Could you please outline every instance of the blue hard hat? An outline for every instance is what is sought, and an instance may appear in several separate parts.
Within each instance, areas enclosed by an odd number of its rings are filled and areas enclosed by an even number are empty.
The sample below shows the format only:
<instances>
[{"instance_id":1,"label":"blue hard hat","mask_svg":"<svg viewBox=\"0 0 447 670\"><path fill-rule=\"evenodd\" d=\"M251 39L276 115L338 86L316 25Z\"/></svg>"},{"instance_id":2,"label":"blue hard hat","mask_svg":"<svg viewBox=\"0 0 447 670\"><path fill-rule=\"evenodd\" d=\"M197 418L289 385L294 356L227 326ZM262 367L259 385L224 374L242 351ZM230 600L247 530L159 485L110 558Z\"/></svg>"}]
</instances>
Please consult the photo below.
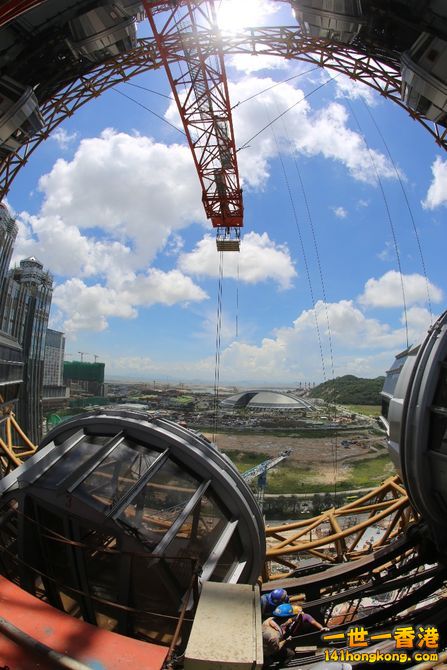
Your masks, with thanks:
<instances>
[{"instance_id":1,"label":"blue hard hat","mask_svg":"<svg viewBox=\"0 0 447 670\"><path fill-rule=\"evenodd\" d=\"M292 605L288 603L284 603L280 605L273 611L273 616L282 617L290 617L294 615L294 611Z\"/></svg>"},{"instance_id":2,"label":"blue hard hat","mask_svg":"<svg viewBox=\"0 0 447 670\"><path fill-rule=\"evenodd\" d=\"M270 601L274 604L278 604L283 603L288 601L288 597L287 593L285 589L279 588L281 589L276 589L271 592L270 595Z\"/></svg>"}]
</instances>

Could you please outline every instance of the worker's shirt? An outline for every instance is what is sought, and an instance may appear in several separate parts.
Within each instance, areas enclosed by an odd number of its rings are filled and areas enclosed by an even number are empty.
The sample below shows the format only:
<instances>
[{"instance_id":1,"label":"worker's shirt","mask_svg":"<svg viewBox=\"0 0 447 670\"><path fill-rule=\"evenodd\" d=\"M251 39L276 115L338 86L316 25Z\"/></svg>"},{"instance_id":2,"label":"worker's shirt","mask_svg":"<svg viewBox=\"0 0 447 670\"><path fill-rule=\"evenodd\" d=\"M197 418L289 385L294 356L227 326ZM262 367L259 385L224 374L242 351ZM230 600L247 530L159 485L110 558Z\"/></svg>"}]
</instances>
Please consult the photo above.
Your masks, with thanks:
<instances>
[{"instance_id":1,"label":"worker's shirt","mask_svg":"<svg viewBox=\"0 0 447 670\"><path fill-rule=\"evenodd\" d=\"M292 623L288 626L286 631L284 631L285 636L294 636L309 632L312 628L317 629L318 625L315 619L310 615L303 612L301 614L297 615Z\"/></svg>"},{"instance_id":2,"label":"worker's shirt","mask_svg":"<svg viewBox=\"0 0 447 670\"><path fill-rule=\"evenodd\" d=\"M262 626L263 652L265 657L269 657L274 655L279 652L281 648L280 644L284 638L283 632L280 626L274 621L273 617L270 617L263 622Z\"/></svg>"}]
</instances>

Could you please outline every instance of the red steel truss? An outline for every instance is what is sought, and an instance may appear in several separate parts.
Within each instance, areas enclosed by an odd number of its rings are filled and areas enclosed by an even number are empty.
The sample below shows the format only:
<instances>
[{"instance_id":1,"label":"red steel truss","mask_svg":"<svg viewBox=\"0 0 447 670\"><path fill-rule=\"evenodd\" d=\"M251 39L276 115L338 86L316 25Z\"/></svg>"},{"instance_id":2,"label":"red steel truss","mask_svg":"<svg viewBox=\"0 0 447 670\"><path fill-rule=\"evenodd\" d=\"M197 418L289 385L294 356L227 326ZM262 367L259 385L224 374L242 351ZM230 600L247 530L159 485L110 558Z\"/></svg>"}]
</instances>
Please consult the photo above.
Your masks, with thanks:
<instances>
[{"instance_id":1,"label":"red steel truss","mask_svg":"<svg viewBox=\"0 0 447 670\"><path fill-rule=\"evenodd\" d=\"M13 19L18 17L18 16L44 2L46 0L3 0L0 4L0 27L4 25Z\"/></svg>"},{"instance_id":2,"label":"red steel truss","mask_svg":"<svg viewBox=\"0 0 447 670\"><path fill-rule=\"evenodd\" d=\"M343 74L372 88L404 109L431 134L440 148L447 150L447 129L430 121L405 105L400 96L400 73L398 64L384 63L355 49L351 46L336 45L304 35L298 25L247 29L236 34L217 36L214 29L199 31L197 37L200 42L200 51L206 54L214 53L217 41L223 54L250 54L255 58L260 54L298 60L320 66ZM40 109L45 122L42 130L25 142L17 152L6 155L0 162L0 200L6 196L15 177L31 155L56 127L85 104L99 96L105 91L138 75L163 66L163 62L156 43L153 39L140 39L137 48L110 61L92 68L88 73L55 91L48 99L40 101ZM178 34L164 37L165 55L171 64L183 60L181 41Z\"/></svg>"},{"instance_id":3,"label":"red steel truss","mask_svg":"<svg viewBox=\"0 0 447 670\"><path fill-rule=\"evenodd\" d=\"M145 0L144 4L157 46L159 55L165 68L192 154L202 189L202 199L206 214L215 228L238 229L243 225L243 207L230 102L222 47L220 43L213 0L199 3L185 1L162 15L154 16L153 3ZM203 41L203 37L213 35L212 44ZM175 62L179 62L178 75L173 69Z\"/></svg>"}]
</instances>

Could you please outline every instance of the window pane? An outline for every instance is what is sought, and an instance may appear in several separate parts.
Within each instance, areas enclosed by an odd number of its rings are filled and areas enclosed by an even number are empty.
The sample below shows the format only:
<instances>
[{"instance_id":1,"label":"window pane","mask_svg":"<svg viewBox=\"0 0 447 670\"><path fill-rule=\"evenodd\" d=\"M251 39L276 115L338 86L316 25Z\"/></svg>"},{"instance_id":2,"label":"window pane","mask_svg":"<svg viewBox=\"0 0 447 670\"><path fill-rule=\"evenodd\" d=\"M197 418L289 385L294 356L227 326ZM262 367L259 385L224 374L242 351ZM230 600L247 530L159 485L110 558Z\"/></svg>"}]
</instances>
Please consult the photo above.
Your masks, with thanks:
<instances>
[{"instance_id":1,"label":"window pane","mask_svg":"<svg viewBox=\"0 0 447 670\"><path fill-rule=\"evenodd\" d=\"M212 496L208 495L203 498L201 502L199 523L197 527L196 538L199 548L199 558L204 563L207 559L209 555L227 524L228 520Z\"/></svg>"},{"instance_id":2,"label":"window pane","mask_svg":"<svg viewBox=\"0 0 447 670\"><path fill-rule=\"evenodd\" d=\"M75 493L98 509L106 511L122 498L141 477L159 455L159 452L151 451L146 448L142 448L127 440L118 445L105 460L97 466L94 472L90 475L76 488Z\"/></svg>"},{"instance_id":3,"label":"window pane","mask_svg":"<svg viewBox=\"0 0 447 670\"><path fill-rule=\"evenodd\" d=\"M63 456L58 460L57 465L51 468L39 478L39 486L51 488L69 476L77 472L81 473L85 462L99 449L101 448L110 437L100 436L86 436L83 441L71 449Z\"/></svg>"},{"instance_id":4,"label":"window pane","mask_svg":"<svg viewBox=\"0 0 447 670\"><path fill-rule=\"evenodd\" d=\"M194 477L180 468L174 461L167 461L161 468L148 482L145 487L140 493L120 514L119 519L139 532L141 538L150 549L155 547L194 494L198 486L198 480Z\"/></svg>"}]
</instances>

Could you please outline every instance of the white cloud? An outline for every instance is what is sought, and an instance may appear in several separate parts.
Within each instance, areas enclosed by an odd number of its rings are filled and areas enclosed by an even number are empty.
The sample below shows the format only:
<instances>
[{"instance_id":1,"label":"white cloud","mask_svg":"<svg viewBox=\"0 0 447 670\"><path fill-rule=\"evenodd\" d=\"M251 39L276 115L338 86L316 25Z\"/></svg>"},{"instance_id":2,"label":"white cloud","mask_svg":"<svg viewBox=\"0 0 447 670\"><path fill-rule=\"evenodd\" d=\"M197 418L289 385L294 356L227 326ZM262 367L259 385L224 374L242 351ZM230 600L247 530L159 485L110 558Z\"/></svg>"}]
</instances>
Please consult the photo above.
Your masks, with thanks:
<instances>
[{"instance_id":1,"label":"white cloud","mask_svg":"<svg viewBox=\"0 0 447 670\"><path fill-rule=\"evenodd\" d=\"M278 329L272 337L263 339L259 346L235 341L221 353L221 377L229 379L250 379L286 381L295 380L320 380L324 377L331 378L332 370L327 323L329 323L335 375L354 374L361 376L375 376L383 374L392 361L396 352L402 350L406 343L406 332L404 326L394 329L376 319L367 318L351 300L342 300L336 303L325 303L318 301L313 309L303 311L291 326ZM409 335L414 343L420 341L430 323L430 314L425 310L413 307L408 313ZM325 367L324 376L316 331L316 319L318 320Z\"/></svg>"},{"instance_id":2,"label":"white cloud","mask_svg":"<svg viewBox=\"0 0 447 670\"><path fill-rule=\"evenodd\" d=\"M337 77L335 81L336 95L337 98L347 98L351 100L363 99L366 104L371 107L376 106L380 98L372 88L358 81L353 80L346 76L342 75Z\"/></svg>"},{"instance_id":3,"label":"white cloud","mask_svg":"<svg viewBox=\"0 0 447 670\"><path fill-rule=\"evenodd\" d=\"M343 300L336 303L317 302L314 309L304 310L290 326L277 329L271 337L265 337L258 345L242 341L233 341L221 352L220 380L243 380L266 383L285 382L295 383L299 380L314 381L331 378L333 373L337 376L348 374L373 377L383 374L393 360L396 352L405 348L406 336L404 327L393 329L387 324L366 317L351 300ZM124 370L132 366L135 371L156 372L196 378L210 378L214 370L215 358L211 356L191 363L172 360L156 364L146 359L124 359L109 363L113 366L122 366ZM411 311L413 328L410 333L415 343L422 337L429 322L421 317L429 315ZM316 318L319 325L324 362L324 373L316 330ZM327 326L329 320L335 370L332 369ZM421 331L417 331L417 321Z\"/></svg>"},{"instance_id":4,"label":"white cloud","mask_svg":"<svg viewBox=\"0 0 447 670\"><path fill-rule=\"evenodd\" d=\"M88 286L79 278L70 279L54 289L53 302L60 312L59 320L63 320L61 315L69 315L62 325L65 332L70 336L81 330L93 331L101 331L107 328L109 317L134 318L138 315L137 306L148 307L156 303L167 305L201 301L207 298L207 294L190 279L177 270L165 272L151 268L145 275L138 275L121 282L118 288L96 284Z\"/></svg>"},{"instance_id":5,"label":"white cloud","mask_svg":"<svg viewBox=\"0 0 447 670\"><path fill-rule=\"evenodd\" d=\"M346 209L342 206L335 206L331 208L337 218L339 218L343 219L347 217L348 213Z\"/></svg>"},{"instance_id":6,"label":"white cloud","mask_svg":"<svg viewBox=\"0 0 447 670\"><path fill-rule=\"evenodd\" d=\"M133 136L107 129L99 137L82 140L72 161L58 160L51 171L40 179L39 185L44 194L44 201L38 218L45 221L39 225L46 228L49 217L59 217L63 225L79 230L90 231L99 229L110 238L132 248L132 261L134 267L151 261L163 246L171 233L177 231L193 222L204 220L198 182L188 147L175 144L168 146L158 143L147 137Z\"/></svg>"},{"instance_id":7,"label":"white cloud","mask_svg":"<svg viewBox=\"0 0 447 670\"><path fill-rule=\"evenodd\" d=\"M385 245L382 251L377 254L378 258L383 261L392 261L396 258L396 254L395 247L394 243L390 241L385 241Z\"/></svg>"},{"instance_id":8,"label":"white cloud","mask_svg":"<svg viewBox=\"0 0 447 670\"><path fill-rule=\"evenodd\" d=\"M422 201L422 206L426 209L434 209L440 206L447 206L447 160L443 161L438 155L432 165L433 179L424 201Z\"/></svg>"},{"instance_id":9,"label":"white cloud","mask_svg":"<svg viewBox=\"0 0 447 670\"><path fill-rule=\"evenodd\" d=\"M365 208L369 207L370 203L369 201L364 199L360 199L357 204L358 208Z\"/></svg>"},{"instance_id":10,"label":"white cloud","mask_svg":"<svg viewBox=\"0 0 447 670\"><path fill-rule=\"evenodd\" d=\"M162 271L150 266L158 253L166 248L168 256L176 257L184 244L178 231L194 222L204 222L199 185L189 150L185 146L160 144L147 137L116 132L110 129L103 132L100 137L81 140L72 161L59 159L48 174L40 178L39 186L44 195L40 211L35 216L23 211L18 218L19 231L14 260L34 254L55 274L62 278L73 277L55 288L53 303L59 310L58 320L69 334L81 330L104 330L110 317L135 318L138 307L149 307L156 303L170 305L206 300L207 294L180 270Z\"/></svg>"},{"instance_id":11,"label":"white cloud","mask_svg":"<svg viewBox=\"0 0 447 670\"><path fill-rule=\"evenodd\" d=\"M87 277L99 275L109 277L112 281L116 281L117 267L121 269L121 276L126 273L126 268L133 265L131 247L115 240L97 240L82 234L77 226L69 224L59 215L31 216L25 212L20 214L17 220L19 227L19 233L14 255L15 261L30 255L36 255L42 263L54 273L61 276L74 276Z\"/></svg>"},{"instance_id":12,"label":"white cloud","mask_svg":"<svg viewBox=\"0 0 447 670\"><path fill-rule=\"evenodd\" d=\"M168 272L164 272L154 268L150 268L145 276L141 275L135 278L133 281L129 280L123 283L121 289L124 295L124 299L128 300L132 304L148 306L157 303L167 305L172 305L180 302L184 304L193 301L201 301L207 298L207 294L188 277L183 274L178 270L172 270Z\"/></svg>"},{"instance_id":13,"label":"white cloud","mask_svg":"<svg viewBox=\"0 0 447 670\"><path fill-rule=\"evenodd\" d=\"M390 270L378 279L372 278L366 282L364 292L359 298L359 302L364 305L370 307L399 307L403 305L402 284L403 282L405 297L405 301L408 306L415 304L423 304L427 302L427 291L429 291L432 302L441 302L443 295L441 289L430 282L423 276L419 274L402 275L394 270Z\"/></svg>"},{"instance_id":14,"label":"white cloud","mask_svg":"<svg viewBox=\"0 0 447 670\"><path fill-rule=\"evenodd\" d=\"M266 183L269 173L269 161L281 152L288 154L304 154L308 156L321 155L326 158L343 164L354 179L373 184L377 183L376 170L381 178L395 179L396 175L393 166L383 154L373 149L368 150L361 136L348 127L348 115L346 109L340 104L335 102L331 103L321 110L313 111L308 100L304 99L304 92L289 83L284 83L235 108L233 114L237 145L241 147L248 142L249 146L240 151L238 155L241 176L247 186L261 189ZM241 81L230 86L230 95L232 100L243 100L275 83L271 78L246 77ZM295 103L298 103L286 115L256 137L251 139L258 132Z\"/></svg>"},{"instance_id":15,"label":"white cloud","mask_svg":"<svg viewBox=\"0 0 447 670\"><path fill-rule=\"evenodd\" d=\"M69 133L62 127L58 127L50 134L50 139L54 140L58 145L60 149L65 150L76 140L78 136L78 132Z\"/></svg>"},{"instance_id":16,"label":"white cloud","mask_svg":"<svg viewBox=\"0 0 447 670\"><path fill-rule=\"evenodd\" d=\"M221 30L225 32L234 32L250 26L272 25L274 15L279 12L278 3L267 0L246 0L242 3L238 0L221 0L217 9L217 22Z\"/></svg>"},{"instance_id":17,"label":"white cloud","mask_svg":"<svg viewBox=\"0 0 447 670\"><path fill-rule=\"evenodd\" d=\"M291 288L292 279L297 275L287 246L274 243L265 232L261 235L254 232L250 232L242 237L240 254L224 254L224 277L237 278L248 283L256 283L269 280L277 283L281 289ZM198 243L193 251L180 256L178 265L183 272L196 276L219 277L219 265L216 259L216 242L211 236L207 235Z\"/></svg>"},{"instance_id":18,"label":"white cloud","mask_svg":"<svg viewBox=\"0 0 447 670\"><path fill-rule=\"evenodd\" d=\"M137 312L131 305L121 300L117 291L100 285L88 286L79 279L71 279L60 286L56 286L53 295L53 304L66 314L68 305L70 316L63 324L65 332L70 335L79 330L101 331L108 326L107 317L117 316L128 319L136 317Z\"/></svg>"},{"instance_id":19,"label":"white cloud","mask_svg":"<svg viewBox=\"0 0 447 670\"><path fill-rule=\"evenodd\" d=\"M253 54L241 54L232 56L228 59L227 66L233 67L238 71L242 72L249 75L255 72L266 70L286 69L288 65L287 61L277 56L270 55L257 52ZM233 104L237 103L236 99Z\"/></svg>"},{"instance_id":20,"label":"white cloud","mask_svg":"<svg viewBox=\"0 0 447 670\"><path fill-rule=\"evenodd\" d=\"M405 326L405 316L406 318L407 324L409 331L409 340L414 343L416 343L421 340L421 335L425 334L429 327L437 318L437 316L433 316L425 307L413 306L407 309L406 315L402 313L401 322Z\"/></svg>"}]
</instances>

